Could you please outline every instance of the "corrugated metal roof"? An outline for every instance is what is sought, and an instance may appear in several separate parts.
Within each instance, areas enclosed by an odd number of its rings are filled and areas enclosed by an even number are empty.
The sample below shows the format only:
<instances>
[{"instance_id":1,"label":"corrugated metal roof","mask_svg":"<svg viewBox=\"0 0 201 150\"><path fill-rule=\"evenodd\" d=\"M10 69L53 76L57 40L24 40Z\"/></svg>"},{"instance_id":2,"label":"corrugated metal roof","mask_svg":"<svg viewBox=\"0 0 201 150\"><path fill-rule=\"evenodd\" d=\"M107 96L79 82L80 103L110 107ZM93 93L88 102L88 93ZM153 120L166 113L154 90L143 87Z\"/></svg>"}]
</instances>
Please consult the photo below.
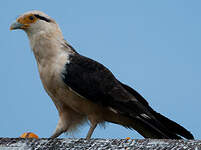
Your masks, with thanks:
<instances>
[{"instance_id":1,"label":"corrugated metal roof","mask_svg":"<svg viewBox=\"0 0 201 150\"><path fill-rule=\"evenodd\" d=\"M139 150L171 150L184 149L188 150L190 149L197 150L201 150L201 141L199 140L170 140L146 139L138 140L132 139L134 140L118 139L92 139L88 141L84 139L50 139L46 138L36 139L12 138L0 138L0 150L40 150L49 149L54 150L58 149L65 150L71 149L69 150L103 150L101 149L113 150L119 149L126 150L134 150L132 149Z\"/></svg>"}]
</instances>

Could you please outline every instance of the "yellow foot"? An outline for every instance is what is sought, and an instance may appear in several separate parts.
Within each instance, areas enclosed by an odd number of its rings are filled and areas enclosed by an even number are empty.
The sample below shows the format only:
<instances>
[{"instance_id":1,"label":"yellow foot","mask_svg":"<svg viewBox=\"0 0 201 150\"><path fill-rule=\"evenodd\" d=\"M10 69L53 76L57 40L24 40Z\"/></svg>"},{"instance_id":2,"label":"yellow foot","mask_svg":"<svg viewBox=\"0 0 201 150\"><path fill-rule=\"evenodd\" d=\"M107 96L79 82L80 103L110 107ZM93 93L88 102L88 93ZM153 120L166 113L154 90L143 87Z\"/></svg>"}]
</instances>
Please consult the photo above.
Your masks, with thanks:
<instances>
[{"instance_id":1,"label":"yellow foot","mask_svg":"<svg viewBox=\"0 0 201 150\"><path fill-rule=\"evenodd\" d=\"M33 138L38 139L38 136L35 134L31 132L27 132L23 133L20 137L21 138Z\"/></svg>"}]
</instances>

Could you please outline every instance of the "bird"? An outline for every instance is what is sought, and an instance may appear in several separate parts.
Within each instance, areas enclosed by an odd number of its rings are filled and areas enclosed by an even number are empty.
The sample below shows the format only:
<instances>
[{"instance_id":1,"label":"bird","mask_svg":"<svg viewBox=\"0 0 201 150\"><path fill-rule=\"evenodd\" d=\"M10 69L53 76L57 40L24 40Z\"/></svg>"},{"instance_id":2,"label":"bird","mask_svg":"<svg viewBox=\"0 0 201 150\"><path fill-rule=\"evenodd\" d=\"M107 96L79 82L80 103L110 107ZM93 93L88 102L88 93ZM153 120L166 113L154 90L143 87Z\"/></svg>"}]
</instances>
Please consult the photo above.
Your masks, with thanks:
<instances>
[{"instance_id":1,"label":"bird","mask_svg":"<svg viewBox=\"0 0 201 150\"><path fill-rule=\"evenodd\" d=\"M121 125L127 128L135 130L145 138L166 139L194 139L193 135L186 129L180 125L157 112L151 107L144 97L139 94L136 90L118 80L111 71L102 64L96 61L78 53L63 37L61 29L54 19L43 12L38 10L31 10L20 15L12 25L11 23L10 30L21 29L27 33L30 44L30 46L34 54L42 83L45 90L54 103L58 111L59 119L55 130L51 136L51 138L56 138L62 134L74 131L79 127L87 122L91 125L86 135L86 139L89 140L97 126L108 122Z\"/></svg>"}]
</instances>

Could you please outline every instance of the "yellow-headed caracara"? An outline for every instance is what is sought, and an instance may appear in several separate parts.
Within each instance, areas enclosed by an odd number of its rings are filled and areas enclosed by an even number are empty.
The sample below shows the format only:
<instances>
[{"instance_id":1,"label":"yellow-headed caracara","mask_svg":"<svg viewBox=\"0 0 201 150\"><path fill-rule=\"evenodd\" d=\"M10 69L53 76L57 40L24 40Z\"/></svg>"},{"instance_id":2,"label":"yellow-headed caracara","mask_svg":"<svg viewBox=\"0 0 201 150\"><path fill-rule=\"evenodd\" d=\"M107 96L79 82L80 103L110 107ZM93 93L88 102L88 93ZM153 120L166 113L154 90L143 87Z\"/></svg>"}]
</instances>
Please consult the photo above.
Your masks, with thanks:
<instances>
[{"instance_id":1,"label":"yellow-headed caracara","mask_svg":"<svg viewBox=\"0 0 201 150\"><path fill-rule=\"evenodd\" d=\"M148 103L140 94L130 87L118 81L115 77L106 67L99 63L76 52L64 39L61 31L57 23L50 17L42 12L36 10L25 13L17 18L16 22L12 24L10 28L11 30L20 29L24 30L27 34L30 41L31 48L33 51L36 59L41 80L46 91L53 101L59 113L59 120L55 131L51 137L55 138L62 134L62 133L70 131L80 125L89 120L90 122L90 128L86 137L89 140L94 130L99 123L110 122L121 125L128 128L134 129L139 133L146 138L176 139L180 139L183 137L187 139L193 139L193 135L180 125L156 112L150 107Z\"/></svg>"}]
</instances>

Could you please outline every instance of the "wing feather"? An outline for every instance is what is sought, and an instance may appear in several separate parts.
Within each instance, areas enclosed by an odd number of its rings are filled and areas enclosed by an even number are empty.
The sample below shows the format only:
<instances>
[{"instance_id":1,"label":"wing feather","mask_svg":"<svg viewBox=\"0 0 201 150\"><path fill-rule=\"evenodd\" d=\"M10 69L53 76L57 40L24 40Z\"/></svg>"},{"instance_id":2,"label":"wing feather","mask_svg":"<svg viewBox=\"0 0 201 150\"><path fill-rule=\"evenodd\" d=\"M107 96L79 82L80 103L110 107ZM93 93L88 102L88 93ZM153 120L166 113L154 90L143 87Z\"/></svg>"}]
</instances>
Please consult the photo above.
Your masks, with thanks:
<instances>
[{"instance_id":1,"label":"wing feather","mask_svg":"<svg viewBox=\"0 0 201 150\"><path fill-rule=\"evenodd\" d=\"M75 53L69 57L71 63L67 63L61 77L63 78L64 83L74 90L76 92L87 99L95 103L100 104L105 107L111 108L118 112L118 113L139 121L145 127L150 128L150 132L154 137L153 133L157 135L160 138L169 138L180 139L180 137L175 134L175 129L174 132L169 131L167 127L159 121L169 121L168 123L172 125L171 128L177 127L183 131L186 131L182 134L179 134L183 136L187 135L186 138L191 137L190 133L182 127L170 121L169 120L153 110L145 99L133 89L117 80L113 74L105 67L101 64L93 60L86 57L82 56L77 53ZM159 116L159 120L157 119Z\"/></svg>"}]
</instances>

